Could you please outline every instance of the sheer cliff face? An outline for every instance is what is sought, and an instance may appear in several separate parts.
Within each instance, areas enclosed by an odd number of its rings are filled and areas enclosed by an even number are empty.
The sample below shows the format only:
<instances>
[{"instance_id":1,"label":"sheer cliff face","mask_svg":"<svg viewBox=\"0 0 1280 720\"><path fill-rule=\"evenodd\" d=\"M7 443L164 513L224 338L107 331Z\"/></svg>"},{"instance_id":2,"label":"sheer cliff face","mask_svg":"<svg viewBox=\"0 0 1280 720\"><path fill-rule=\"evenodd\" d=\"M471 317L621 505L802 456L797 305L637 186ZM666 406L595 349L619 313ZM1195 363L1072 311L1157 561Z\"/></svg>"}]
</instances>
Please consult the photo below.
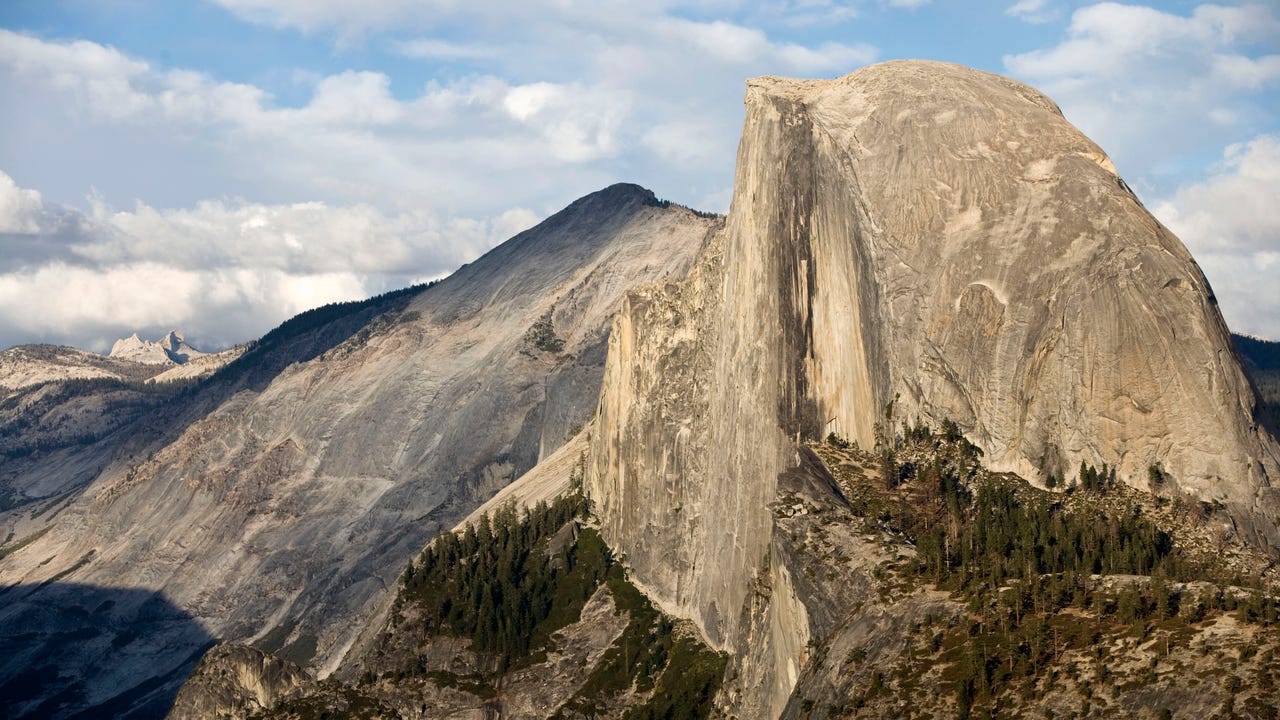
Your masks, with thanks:
<instances>
[{"instance_id":1,"label":"sheer cliff face","mask_svg":"<svg viewBox=\"0 0 1280 720\"><path fill-rule=\"evenodd\" d=\"M830 82L760 78L749 83L733 203L725 231L688 281L631 294L613 333L587 483L611 543L627 557L640 584L669 609L696 619L714 644L728 648L779 646L754 680L784 691L804 648L783 648L785 633L769 632L784 612L794 633L808 622L794 602L748 603L753 583L770 585L774 598L785 597L790 584L769 549L778 474L798 464L794 441L835 432L869 447L891 401L894 425L904 420L953 418L996 467L1040 480L1048 473L1073 475L1080 462L1115 465L1121 480L1146 487L1148 466L1159 464L1183 490L1231 505L1245 534L1275 545L1280 507L1269 484L1279 476L1276 445L1253 422L1254 399L1204 277L1179 241L1151 217L1116 174L1106 155L1064 119L1054 104L1035 90L1005 78L941 63L893 61Z\"/></svg>"},{"instance_id":2,"label":"sheer cliff face","mask_svg":"<svg viewBox=\"0 0 1280 720\"><path fill-rule=\"evenodd\" d=\"M335 667L413 554L507 483L559 447L595 411L610 325L627 288L685 274L709 234L723 222L655 202L652 194L636 186L616 186L587 197L411 299L408 304L347 331L356 333L313 359L288 364L281 373L219 397L200 392L185 401L203 409L167 440L131 444L85 489L45 506L52 515L15 510L2 516L17 538L34 538L0 563L0 585L21 584L34 590L8 596L0 622L16 628L43 603L43 583L56 580L157 590L219 638L261 641L323 674ZM147 632L123 619L110 625L124 637ZM149 678L151 658L130 656L140 679ZM91 687L88 696L96 699L111 689ZM147 438L147 426L132 429Z\"/></svg>"},{"instance_id":3,"label":"sheer cliff face","mask_svg":"<svg viewBox=\"0 0 1280 720\"><path fill-rule=\"evenodd\" d=\"M1065 120L1052 102L1030 88L999 77L937 63L890 63L831 83L805 84L763 79L752 87L753 105L801 104L813 124L812 145L837 149L819 184L841 185L832 195L861 200L868 214L859 227L874 270L860 275L879 299L873 323L887 340L871 355L883 364L879 390L885 402L897 395L896 417L954 418L987 453L990 464L1034 478L1048 472L1073 474L1080 461L1117 466L1120 478L1145 484L1148 466L1159 463L1186 491L1252 509L1268 479L1277 477L1276 445L1258 433L1253 418L1253 399L1206 281L1182 244L1147 212L1118 177L1104 153ZM832 428L865 442L869 422L819 384L813 399ZM814 343L813 364L841 366L843 360Z\"/></svg>"}]
</instances>

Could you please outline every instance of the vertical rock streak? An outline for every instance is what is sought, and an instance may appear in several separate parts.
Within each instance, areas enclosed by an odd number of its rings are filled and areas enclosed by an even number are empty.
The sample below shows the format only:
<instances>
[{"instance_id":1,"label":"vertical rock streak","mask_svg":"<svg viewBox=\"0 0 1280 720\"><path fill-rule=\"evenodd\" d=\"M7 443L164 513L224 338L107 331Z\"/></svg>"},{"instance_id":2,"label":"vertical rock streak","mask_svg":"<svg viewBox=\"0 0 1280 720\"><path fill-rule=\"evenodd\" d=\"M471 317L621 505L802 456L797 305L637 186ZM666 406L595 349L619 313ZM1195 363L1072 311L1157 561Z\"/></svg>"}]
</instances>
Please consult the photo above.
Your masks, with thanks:
<instances>
[{"instance_id":1,"label":"vertical rock streak","mask_svg":"<svg viewBox=\"0 0 1280 720\"><path fill-rule=\"evenodd\" d=\"M835 432L869 448L887 402L895 400L895 419L954 420L986 450L990 465L1038 480L1072 473L1081 461L1117 467L1121 480L1144 486L1148 466L1159 463L1181 490L1228 504L1242 535L1275 546L1280 505L1270 482L1280 474L1276 445L1253 421L1253 399L1203 276L1179 241L1146 212L1099 149L1066 121L1053 103L1029 87L989 74L938 63L894 61L831 82L763 78L749 82L732 206L725 230L685 282L633 292L613 332L586 484L611 544L624 554L638 584L670 612L694 619L711 643L738 655L722 704L743 718L779 714L804 658L810 611L791 586L793 572L771 540L779 474L800 464L796 442Z\"/></svg>"}]
</instances>

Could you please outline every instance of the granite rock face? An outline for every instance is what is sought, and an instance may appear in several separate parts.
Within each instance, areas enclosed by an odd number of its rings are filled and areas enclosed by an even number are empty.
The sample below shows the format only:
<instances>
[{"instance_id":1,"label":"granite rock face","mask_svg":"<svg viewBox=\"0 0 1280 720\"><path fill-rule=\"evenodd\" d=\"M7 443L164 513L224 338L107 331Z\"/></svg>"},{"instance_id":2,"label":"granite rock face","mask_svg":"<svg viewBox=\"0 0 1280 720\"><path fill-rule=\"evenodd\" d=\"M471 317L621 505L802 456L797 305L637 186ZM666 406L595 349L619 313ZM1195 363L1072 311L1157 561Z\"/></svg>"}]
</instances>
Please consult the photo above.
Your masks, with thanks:
<instances>
[{"instance_id":1,"label":"granite rock face","mask_svg":"<svg viewBox=\"0 0 1280 720\"><path fill-rule=\"evenodd\" d=\"M268 338L185 398L175 414L124 429L114 441L64 453L91 453L97 471L87 486L63 490L36 514L23 506L0 516L14 545L0 563L0 585L19 583L37 588L0 612L0 623L42 603L42 584L55 577L86 584L156 590L219 639L255 642L324 677L337 666L369 620L379 615L407 561L437 532L451 527L490 496L561 446L595 411L609 330L623 293L634 285L685 274L708 236L723 220L658 202L650 192L633 185L618 185L588 196L432 286L376 314L343 316L269 349L280 358L262 360ZM62 474L41 455L31 458L18 483ZM140 681L157 671L146 657L130 657ZM146 632L123 621L108 626L121 635ZM65 668L86 675L91 686L94 668ZM310 348L307 337L336 337Z\"/></svg>"},{"instance_id":2,"label":"granite rock face","mask_svg":"<svg viewBox=\"0 0 1280 720\"><path fill-rule=\"evenodd\" d=\"M204 720L209 718L238 719L248 718L269 708L288 695L314 687L315 683L298 665L252 648L238 645L224 644L215 647L206 653L178 694L168 716L173 720Z\"/></svg>"},{"instance_id":3,"label":"granite rock face","mask_svg":"<svg viewBox=\"0 0 1280 720\"><path fill-rule=\"evenodd\" d=\"M136 332L128 338L119 339L113 345L108 357L148 364L171 365L176 364L180 365L207 355L188 344L180 330L171 330L156 341L143 341Z\"/></svg>"},{"instance_id":4,"label":"granite rock face","mask_svg":"<svg viewBox=\"0 0 1280 720\"><path fill-rule=\"evenodd\" d=\"M1280 547L1279 450L1254 419L1255 401L1207 282L1181 242L1151 216L1119 177L1104 152L1070 124L1049 98L1013 80L948 64L904 60L872 66L832 82L762 78L749 81L733 201L725 230L705 252L691 278L630 293L615 326L585 481L609 542L628 560L635 581L669 612L693 619L717 648L761 655L734 680L756 706L728 708L745 716L777 716L803 662L809 610L790 592L789 570L770 540L779 476L803 465L797 442L836 433L871 448L878 424L892 432L902 420L953 421L985 451L988 465L1036 480L1074 475L1081 462L1115 467L1119 480L1145 488L1149 466L1158 465L1182 492L1227 505L1241 535L1262 546ZM755 585L772 586L774 600L761 605Z\"/></svg>"}]
</instances>

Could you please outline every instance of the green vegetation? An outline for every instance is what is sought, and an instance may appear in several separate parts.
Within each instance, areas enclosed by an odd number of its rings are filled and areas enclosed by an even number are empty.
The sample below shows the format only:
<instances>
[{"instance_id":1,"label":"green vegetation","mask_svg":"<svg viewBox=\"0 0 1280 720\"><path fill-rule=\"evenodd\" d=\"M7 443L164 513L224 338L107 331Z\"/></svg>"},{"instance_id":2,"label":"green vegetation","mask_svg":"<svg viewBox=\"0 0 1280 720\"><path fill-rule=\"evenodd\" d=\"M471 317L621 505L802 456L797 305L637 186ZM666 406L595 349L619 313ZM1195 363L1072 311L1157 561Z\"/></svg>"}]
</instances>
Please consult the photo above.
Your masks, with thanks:
<instances>
[{"instance_id":1,"label":"green vegetation","mask_svg":"<svg viewBox=\"0 0 1280 720\"><path fill-rule=\"evenodd\" d=\"M430 671L426 675L439 686L457 689L487 700L497 696L497 690L479 675L465 676L446 671Z\"/></svg>"},{"instance_id":2,"label":"green vegetation","mask_svg":"<svg viewBox=\"0 0 1280 720\"><path fill-rule=\"evenodd\" d=\"M210 384L266 383L290 363L311 360L343 342L362 343L392 324L414 320L416 314L402 311L413 296L435 285L434 281L386 293L365 300L330 304L300 313L248 345L244 353L206 379L186 379L160 383L144 382L149 375L137 370L131 379L97 378L53 381L26 388L0 403L0 451L0 459L19 459L77 445L89 445L150 414L156 426L164 426L175 414L180 413L190 397ZM99 422L68 426L65 420L59 420L59 427L48 427L49 419L62 416L53 410L87 396L95 396L94 416ZM60 357L60 349L52 345L25 349L28 357ZM5 499L0 509L8 509L14 501ZM128 367L112 366L113 370L128 372ZM154 416L158 413L169 415L168 419Z\"/></svg>"},{"instance_id":3,"label":"green vegetation","mask_svg":"<svg viewBox=\"0 0 1280 720\"><path fill-rule=\"evenodd\" d=\"M583 529L576 542L567 542L547 553L548 541L585 509L582 497L574 497L518 515L512 504L502 507L493 517L483 516L477 525L469 525L461 535L447 533L436 539L404 573L402 600L414 602L424 609L427 632L470 637L476 650L502 655L505 667L512 659L527 655L537 642L546 639L552 632L577 619L577 611L599 585L612 561L607 547L593 530Z\"/></svg>"},{"instance_id":4,"label":"green vegetation","mask_svg":"<svg viewBox=\"0 0 1280 720\"><path fill-rule=\"evenodd\" d=\"M902 578L952 591L969 612L928 633L901 676L915 678L932 666L943 666L942 681L955 697L959 718L1000 716L1002 692L1034 693L1037 683L1071 650L1093 653L1102 664L1108 637L1163 638L1164 649L1189 642L1190 626L1231 611L1238 621L1272 628L1280 623L1280 598L1264 593L1259 580L1237 577L1205 555L1179 546L1170 531L1157 526L1134 491L1118 483L1114 469L1083 464L1065 493L1038 490L1015 476L988 473L976 461L982 452L962 437L951 422L939 434L919 424L884 444L870 462L893 467L893 484L874 478L849 489L854 511L916 546L916 557L896 568ZM859 708L877 697L874 680L852 703ZM1158 468L1150 469L1148 483L1163 486L1167 476ZM1196 504L1198 512L1213 512Z\"/></svg>"},{"instance_id":5,"label":"green vegetation","mask_svg":"<svg viewBox=\"0 0 1280 720\"><path fill-rule=\"evenodd\" d=\"M285 642L292 633L296 626L296 622L288 621L274 628L257 641L254 645L263 652L276 653L283 647Z\"/></svg>"},{"instance_id":6,"label":"green vegetation","mask_svg":"<svg viewBox=\"0 0 1280 720\"><path fill-rule=\"evenodd\" d=\"M553 324L553 314L554 308L549 308L526 332L524 338L525 343L545 352L557 353L563 350L565 341L556 335Z\"/></svg>"},{"instance_id":7,"label":"green vegetation","mask_svg":"<svg viewBox=\"0 0 1280 720\"><path fill-rule=\"evenodd\" d=\"M602 584L606 583L618 611L629 617L624 631L609 648L561 713L595 716L614 708L621 696L639 692L644 702L625 714L630 719L706 717L722 676L727 658L706 648L691 631L683 630L659 612L629 581L596 530L577 524L586 512L586 500L577 494L521 512L508 504L458 534L446 533L437 538L404 572L396 613L407 613L410 605L420 613L422 627L412 630L425 636L448 635L470 638L473 648L495 657L496 675L457 676L419 663L399 670L394 677L425 676L440 684L472 693L483 699L494 697L504 671L538 662L553 645L552 633L578 620L583 606Z\"/></svg>"},{"instance_id":8,"label":"green vegetation","mask_svg":"<svg viewBox=\"0 0 1280 720\"><path fill-rule=\"evenodd\" d=\"M1280 342L1232 334L1232 340L1236 350L1242 358L1244 367L1260 397L1260 404L1258 409L1259 421L1275 435L1280 436Z\"/></svg>"},{"instance_id":9,"label":"green vegetation","mask_svg":"<svg viewBox=\"0 0 1280 720\"><path fill-rule=\"evenodd\" d=\"M698 210L664 199L657 198L654 194L650 194L646 200L645 204L652 207L667 208L673 205L687 210L696 216L702 218L716 218L722 216L717 213Z\"/></svg>"},{"instance_id":10,"label":"green vegetation","mask_svg":"<svg viewBox=\"0 0 1280 720\"><path fill-rule=\"evenodd\" d=\"M437 280L423 284L419 284L388 292L362 300L332 303L300 313L285 321L258 340L252 343L244 355L268 350L285 342L321 328L360 311L370 309L385 310L398 301L405 300L435 285Z\"/></svg>"},{"instance_id":11,"label":"green vegetation","mask_svg":"<svg viewBox=\"0 0 1280 720\"><path fill-rule=\"evenodd\" d=\"M398 713L378 700L353 689L331 681L325 681L321 693L284 700L265 712L250 715L248 720L286 719L293 720L341 720L351 718L360 718L364 720L393 720L401 717Z\"/></svg>"},{"instance_id":12,"label":"green vegetation","mask_svg":"<svg viewBox=\"0 0 1280 720\"><path fill-rule=\"evenodd\" d=\"M317 649L318 637L313 634L302 634L288 645L281 649L277 654L281 658L305 667L314 657Z\"/></svg>"},{"instance_id":13,"label":"green vegetation","mask_svg":"<svg viewBox=\"0 0 1280 720\"><path fill-rule=\"evenodd\" d=\"M623 717L627 720L646 720L707 717L724 672L727 658L707 648L689 632L678 633L672 622L656 610L646 597L625 580L620 565L610 567L607 582L619 610L629 613L630 619L620 638L614 642L577 694L563 706L555 718L598 717L608 713L611 699L634 688L637 692L653 694L645 704L631 709Z\"/></svg>"},{"instance_id":14,"label":"green vegetation","mask_svg":"<svg viewBox=\"0 0 1280 720\"><path fill-rule=\"evenodd\" d=\"M150 410L163 405L194 386L196 381L192 380L169 383L147 383L141 380L129 381L110 378L92 378L52 381L27 387L0 403L0 441L0 458L16 459L73 446L93 443ZM93 416L101 422L84 424L81 430L60 427L66 420L58 420L59 426L49 427L52 418L59 418L58 408L86 396L97 396ZM49 433L50 428L60 432Z\"/></svg>"},{"instance_id":15,"label":"green vegetation","mask_svg":"<svg viewBox=\"0 0 1280 720\"><path fill-rule=\"evenodd\" d=\"M11 554L16 552L36 541L52 529L52 525L46 525L46 526L26 537L14 544L0 547L0 561ZM8 543L12 536L11 531L5 542Z\"/></svg>"},{"instance_id":16,"label":"green vegetation","mask_svg":"<svg viewBox=\"0 0 1280 720\"><path fill-rule=\"evenodd\" d=\"M1044 588L1043 594L1056 597L1070 588L1081 575L1099 574L1160 575L1190 579L1204 574L1190 565L1182 554L1174 551L1170 537L1134 509L1124 513L1070 513L1062 503L1038 493L1018 493L1011 484L982 485L972 499L942 472L936 495L938 507L946 511L921 518L926 530L917 538L917 561L920 573L941 587L978 595L994 593L1013 580L1031 581L1047 576L1061 580L1067 589ZM940 476L931 467L928 476Z\"/></svg>"}]
</instances>

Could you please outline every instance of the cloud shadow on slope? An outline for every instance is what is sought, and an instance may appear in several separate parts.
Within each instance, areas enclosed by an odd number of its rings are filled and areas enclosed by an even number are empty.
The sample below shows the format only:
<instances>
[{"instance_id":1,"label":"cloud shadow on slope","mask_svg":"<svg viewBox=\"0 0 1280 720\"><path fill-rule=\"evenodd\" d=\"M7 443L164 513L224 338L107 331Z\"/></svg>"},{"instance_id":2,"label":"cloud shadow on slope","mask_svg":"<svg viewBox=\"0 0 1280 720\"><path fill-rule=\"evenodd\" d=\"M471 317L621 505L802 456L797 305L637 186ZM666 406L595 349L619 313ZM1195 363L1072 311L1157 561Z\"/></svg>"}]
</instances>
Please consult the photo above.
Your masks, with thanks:
<instances>
[{"instance_id":1,"label":"cloud shadow on slope","mask_svg":"<svg viewBox=\"0 0 1280 720\"><path fill-rule=\"evenodd\" d=\"M155 591L54 582L0 587L0 716L17 719L162 718L168 713L180 687L213 640L201 624Z\"/></svg>"}]
</instances>

